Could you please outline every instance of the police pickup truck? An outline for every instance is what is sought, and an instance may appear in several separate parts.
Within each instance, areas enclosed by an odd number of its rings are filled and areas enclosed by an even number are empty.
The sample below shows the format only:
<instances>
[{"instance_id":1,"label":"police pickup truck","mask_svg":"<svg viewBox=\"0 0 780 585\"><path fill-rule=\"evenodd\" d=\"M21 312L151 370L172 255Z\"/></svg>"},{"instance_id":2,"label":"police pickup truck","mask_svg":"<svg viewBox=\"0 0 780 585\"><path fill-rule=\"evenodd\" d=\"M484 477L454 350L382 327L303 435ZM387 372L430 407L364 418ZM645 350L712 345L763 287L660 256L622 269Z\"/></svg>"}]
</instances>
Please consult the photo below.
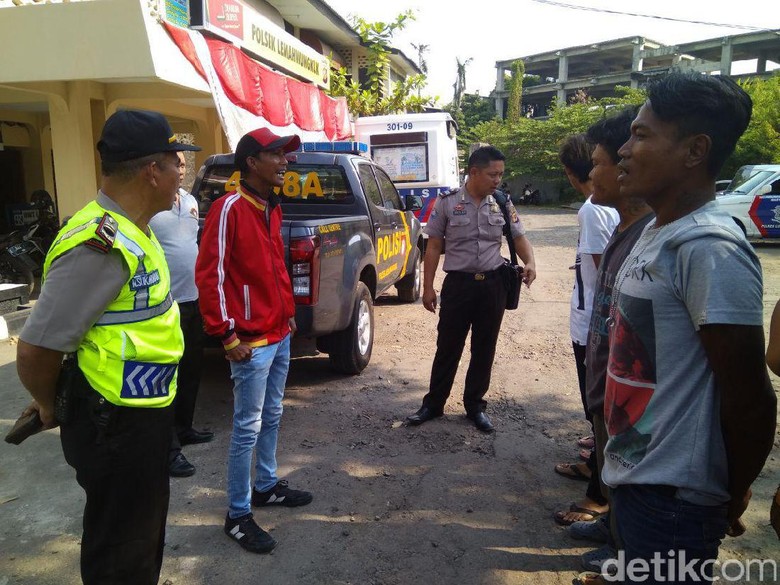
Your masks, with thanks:
<instances>
[{"instance_id":1,"label":"police pickup truck","mask_svg":"<svg viewBox=\"0 0 780 585\"><path fill-rule=\"evenodd\" d=\"M303 143L298 151L288 154L288 166L280 192L283 212L282 233L296 307L297 338L314 338L319 351L327 353L334 369L343 373L358 374L368 365L371 356L374 334L373 302L378 296L394 286L401 302L416 302L420 297L423 237L420 223L413 213L422 206L421 198L412 195L403 200L386 172L367 157L365 144L351 142ZM205 215L211 202L237 187L241 175L234 165L233 153L210 156L199 171L192 192L201 205L201 220Z\"/></svg>"}]
</instances>

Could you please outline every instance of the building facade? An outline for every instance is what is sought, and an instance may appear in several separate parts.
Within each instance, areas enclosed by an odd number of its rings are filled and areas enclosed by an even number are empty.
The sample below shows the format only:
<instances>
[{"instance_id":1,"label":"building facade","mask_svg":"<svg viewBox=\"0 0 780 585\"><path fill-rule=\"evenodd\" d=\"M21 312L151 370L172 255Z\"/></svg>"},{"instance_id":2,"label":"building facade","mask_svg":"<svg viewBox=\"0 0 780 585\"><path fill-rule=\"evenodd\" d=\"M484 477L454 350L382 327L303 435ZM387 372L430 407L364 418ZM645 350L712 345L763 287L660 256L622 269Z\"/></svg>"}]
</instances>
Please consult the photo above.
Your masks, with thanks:
<instances>
[{"instance_id":1,"label":"building facade","mask_svg":"<svg viewBox=\"0 0 780 585\"><path fill-rule=\"evenodd\" d=\"M4 66L0 67L0 199L0 233L15 228L12 211L24 206L33 191L45 188L55 199L60 218L70 215L95 196L100 170L95 145L107 117L120 108L156 109L167 117L174 130L202 146L204 151L194 154L190 166L196 170L208 155L231 151L211 89L192 54L185 54L172 33L176 30L197 31L209 42L220 41L233 46L265 68L293 81L308 90L320 91L328 87L331 68L343 66L357 79L367 52L353 28L321 0L84 0L72 1L0 0L0 52ZM420 72L417 65L397 50L392 55L386 83Z\"/></svg>"},{"instance_id":2,"label":"building facade","mask_svg":"<svg viewBox=\"0 0 780 585\"><path fill-rule=\"evenodd\" d=\"M691 69L706 73L720 72L731 75L734 63L755 60L754 71L741 74L737 77L768 75L769 68L780 65L780 30L771 30L672 45L666 45L641 36L628 37L604 42L572 47L521 57L525 65L525 74L539 77L540 84L526 87L523 91L523 111L527 117L545 116L552 102L567 103L578 92L585 91L590 97L599 98L615 95L615 86L642 87L650 77L667 72L670 68ZM503 118L506 113L509 90L506 81L517 58L496 62L496 87L492 95L496 110Z\"/></svg>"}]
</instances>

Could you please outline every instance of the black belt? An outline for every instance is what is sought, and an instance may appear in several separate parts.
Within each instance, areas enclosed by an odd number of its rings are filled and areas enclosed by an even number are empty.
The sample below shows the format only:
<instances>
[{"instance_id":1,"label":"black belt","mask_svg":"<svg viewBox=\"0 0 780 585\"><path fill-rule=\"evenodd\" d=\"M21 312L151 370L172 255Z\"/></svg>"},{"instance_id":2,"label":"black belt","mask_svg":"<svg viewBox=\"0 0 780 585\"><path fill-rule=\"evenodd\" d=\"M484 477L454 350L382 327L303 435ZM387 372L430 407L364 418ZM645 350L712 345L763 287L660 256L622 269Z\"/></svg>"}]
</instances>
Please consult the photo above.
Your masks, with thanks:
<instances>
[{"instance_id":1,"label":"black belt","mask_svg":"<svg viewBox=\"0 0 780 585\"><path fill-rule=\"evenodd\" d=\"M472 273L471 272L453 271L447 272L447 276L456 278L460 280L466 280L481 281L499 277L500 273L499 269L489 271Z\"/></svg>"}]
</instances>

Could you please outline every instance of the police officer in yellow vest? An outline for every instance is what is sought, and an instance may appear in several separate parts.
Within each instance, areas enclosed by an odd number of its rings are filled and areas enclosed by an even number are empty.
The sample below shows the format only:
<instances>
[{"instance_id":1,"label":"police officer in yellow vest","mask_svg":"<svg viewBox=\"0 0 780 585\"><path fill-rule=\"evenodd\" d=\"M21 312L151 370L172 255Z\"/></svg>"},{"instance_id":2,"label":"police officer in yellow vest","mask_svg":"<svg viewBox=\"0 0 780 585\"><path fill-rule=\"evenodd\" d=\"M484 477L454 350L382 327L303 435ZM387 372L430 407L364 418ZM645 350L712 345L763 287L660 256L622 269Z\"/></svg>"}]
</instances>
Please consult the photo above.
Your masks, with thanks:
<instances>
[{"instance_id":1,"label":"police officer in yellow vest","mask_svg":"<svg viewBox=\"0 0 780 585\"><path fill-rule=\"evenodd\" d=\"M76 470L77 480L86 493L81 554L81 573L84 584L157 584L162 560L169 493L168 465L177 365L183 351L178 308L170 295L170 277L163 251L147 224L152 215L172 207L179 183L177 151L201 149L178 142L164 116L153 112L124 110L113 114L106 122L97 148L101 155L102 179L97 198L79 211L62 227L45 260L42 292L20 336L17 354L18 377L35 399L26 412L37 410L46 429L61 423L61 440L66 461ZM55 390L70 373L68 408L55 410ZM75 353L78 367L62 368L63 356Z\"/></svg>"}]
</instances>

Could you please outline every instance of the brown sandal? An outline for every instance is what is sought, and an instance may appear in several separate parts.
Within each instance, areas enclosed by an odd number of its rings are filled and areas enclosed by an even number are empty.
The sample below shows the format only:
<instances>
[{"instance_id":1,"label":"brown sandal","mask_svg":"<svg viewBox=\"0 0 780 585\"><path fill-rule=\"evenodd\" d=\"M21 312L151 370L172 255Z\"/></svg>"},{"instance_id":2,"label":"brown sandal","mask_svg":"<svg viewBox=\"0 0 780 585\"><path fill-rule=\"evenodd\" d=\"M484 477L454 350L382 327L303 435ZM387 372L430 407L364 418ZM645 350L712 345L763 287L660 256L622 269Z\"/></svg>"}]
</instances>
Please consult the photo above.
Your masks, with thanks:
<instances>
[{"instance_id":1,"label":"brown sandal","mask_svg":"<svg viewBox=\"0 0 780 585\"><path fill-rule=\"evenodd\" d=\"M556 465L554 469L557 474L570 479L588 482L590 479L590 475L587 475L580 470L578 466L579 464L562 463Z\"/></svg>"},{"instance_id":2,"label":"brown sandal","mask_svg":"<svg viewBox=\"0 0 780 585\"><path fill-rule=\"evenodd\" d=\"M554 518L556 523L563 526L569 526L575 522L579 521L583 521L587 522L595 520L602 516L607 512L600 512L590 509L578 506L574 503L571 503L568 511L559 511L554 514ZM571 520L566 519L566 516L571 512L589 516L587 517L583 517Z\"/></svg>"},{"instance_id":3,"label":"brown sandal","mask_svg":"<svg viewBox=\"0 0 780 585\"><path fill-rule=\"evenodd\" d=\"M592 436L583 437L577 440L577 445L582 448L590 449L594 448L595 444L595 438L591 435Z\"/></svg>"},{"instance_id":4,"label":"brown sandal","mask_svg":"<svg viewBox=\"0 0 780 585\"><path fill-rule=\"evenodd\" d=\"M606 585L607 582L604 578L600 573L592 572L589 571L581 573L572 581L572 585Z\"/></svg>"}]
</instances>

